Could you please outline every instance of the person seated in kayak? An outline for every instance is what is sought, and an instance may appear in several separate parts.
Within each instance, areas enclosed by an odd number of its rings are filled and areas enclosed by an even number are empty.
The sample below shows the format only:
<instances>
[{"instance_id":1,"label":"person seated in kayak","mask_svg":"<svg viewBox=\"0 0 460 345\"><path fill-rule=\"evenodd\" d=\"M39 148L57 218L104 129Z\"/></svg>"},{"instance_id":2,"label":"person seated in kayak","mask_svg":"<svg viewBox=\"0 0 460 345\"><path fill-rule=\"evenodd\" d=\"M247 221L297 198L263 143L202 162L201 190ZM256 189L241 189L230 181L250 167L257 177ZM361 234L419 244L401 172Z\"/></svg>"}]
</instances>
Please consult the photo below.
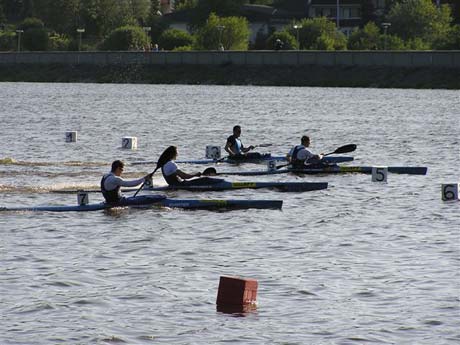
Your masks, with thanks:
<instances>
[{"instance_id":1,"label":"person seated in kayak","mask_svg":"<svg viewBox=\"0 0 460 345\"><path fill-rule=\"evenodd\" d=\"M124 180L121 176L123 172L124 168L124 163L119 160L115 160L112 164L111 171L103 176L101 180L101 190L104 197L107 203L117 203L122 201L123 197L120 190L121 187L134 187L139 185L151 178L152 174L149 174L139 179L133 180Z\"/></svg>"},{"instance_id":2,"label":"person seated in kayak","mask_svg":"<svg viewBox=\"0 0 460 345\"><path fill-rule=\"evenodd\" d=\"M263 158L263 155L256 152L250 153L248 152L256 147L254 146L244 147L240 138L241 132L241 126L237 125L233 127L233 134L227 138L227 140L224 150L229 154L229 158L233 160L257 159Z\"/></svg>"},{"instance_id":3,"label":"person seated in kayak","mask_svg":"<svg viewBox=\"0 0 460 345\"><path fill-rule=\"evenodd\" d=\"M214 178L204 177L192 180L188 180L197 177L201 177L201 172L196 173L192 174L187 173L179 169L175 162L178 154L177 147L175 146L169 146L161 155L157 162L157 166L154 173L159 169L161 169L163 176L166 181L170 186L181 185L202 185L218 183L224 180Z\"/></svg>"},{"instance_id":4,"label":"person seated in kayak","mask_svg":"<svg viewBox=\"0 0 460 345\"><path fill-rule=\"evenodd\" d=\"M317 167L324 166L324 163L322 162L323 154L315 154L310 151L309 148L311 141L309 136L304 135L301 139L301 145L297 145L292 148L286 156L288 161L294 169L300 169L308 167L311 168Z\"/></svg>"}]
</instances>

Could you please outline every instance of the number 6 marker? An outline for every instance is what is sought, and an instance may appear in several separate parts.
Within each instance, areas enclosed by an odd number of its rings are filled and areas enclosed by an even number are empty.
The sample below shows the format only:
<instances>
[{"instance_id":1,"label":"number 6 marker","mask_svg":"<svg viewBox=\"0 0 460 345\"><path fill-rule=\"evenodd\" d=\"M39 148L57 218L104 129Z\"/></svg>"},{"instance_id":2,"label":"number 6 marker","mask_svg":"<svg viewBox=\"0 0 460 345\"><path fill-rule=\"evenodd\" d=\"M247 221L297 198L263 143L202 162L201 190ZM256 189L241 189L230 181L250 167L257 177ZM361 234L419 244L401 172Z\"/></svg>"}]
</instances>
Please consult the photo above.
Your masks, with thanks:
<instances>
[{"instance_id":1,"label":"number 6 marker","mask_svg":"<svg viewBox=\"0 0 460 345\"><path fill-rule=\"evenodd\" d=\"M449 201L458 200L459 188L459 184L457 183L455 184L442 184L441 193L442 191L442 200L445 201Z\"/></svg>"}]
</instances>

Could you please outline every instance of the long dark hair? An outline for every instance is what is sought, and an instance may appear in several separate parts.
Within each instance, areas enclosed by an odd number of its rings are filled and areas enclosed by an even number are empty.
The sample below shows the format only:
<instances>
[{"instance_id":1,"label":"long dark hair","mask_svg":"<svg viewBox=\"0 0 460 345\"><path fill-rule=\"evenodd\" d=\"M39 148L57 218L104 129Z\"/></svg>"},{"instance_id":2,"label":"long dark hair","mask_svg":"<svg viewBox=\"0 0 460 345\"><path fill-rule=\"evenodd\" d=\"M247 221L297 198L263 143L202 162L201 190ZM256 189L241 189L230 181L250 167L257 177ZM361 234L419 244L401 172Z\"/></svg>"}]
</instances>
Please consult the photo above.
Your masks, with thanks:
<instances>
[{"instance_id":1,"label":"long dark hair","mask_svg":"<svg viewBox=\"0 0 460 345\"><path fill-rule=\"evenodd\" d=\"M176 155L177 157L177 147L175 146L169 146L160 156L157 162L157 165L153 173L153 174L159 169L163 167L167 162L172 160Z\"/></svg>"}]
</instances>

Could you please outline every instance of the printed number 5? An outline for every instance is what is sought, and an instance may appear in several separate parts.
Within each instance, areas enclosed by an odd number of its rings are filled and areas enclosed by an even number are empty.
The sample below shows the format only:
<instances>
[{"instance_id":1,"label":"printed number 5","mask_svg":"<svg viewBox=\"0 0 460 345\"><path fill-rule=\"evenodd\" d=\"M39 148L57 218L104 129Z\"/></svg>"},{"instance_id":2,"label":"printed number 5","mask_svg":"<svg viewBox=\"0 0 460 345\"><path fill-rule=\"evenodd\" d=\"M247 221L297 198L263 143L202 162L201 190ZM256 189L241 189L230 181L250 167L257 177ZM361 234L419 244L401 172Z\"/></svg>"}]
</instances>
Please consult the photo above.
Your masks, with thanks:
<instances>
[{"instance_id":1,"label":"printed number 5","mask_svg":"<svg viewBox=\"0 0 460 345\"><path fill-rule=\"evenodd\" d=\"M385 177L384 168L377 168L376 171L376 179L379 183L380 182L385 180Z\"/></svg>"}]
</instances>

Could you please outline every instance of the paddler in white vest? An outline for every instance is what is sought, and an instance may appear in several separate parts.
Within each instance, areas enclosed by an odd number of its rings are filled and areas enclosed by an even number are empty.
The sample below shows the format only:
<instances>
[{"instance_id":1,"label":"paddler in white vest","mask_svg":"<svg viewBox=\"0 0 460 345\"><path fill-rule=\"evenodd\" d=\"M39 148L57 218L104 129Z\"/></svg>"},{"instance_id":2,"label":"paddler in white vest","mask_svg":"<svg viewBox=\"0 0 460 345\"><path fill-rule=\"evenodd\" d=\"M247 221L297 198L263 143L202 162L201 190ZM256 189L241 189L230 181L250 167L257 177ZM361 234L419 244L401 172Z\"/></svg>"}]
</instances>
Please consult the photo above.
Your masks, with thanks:
<instances>
[{"instance_id":1,"label":"paddler in white vest","mask_svg":"<svg viewBox=\"0 0 460 345\"><path fill-rule=\"evenodd\" d=\"M229 158L233 160L257 159L262 158L262 154L256 152L250 153L248 152L256 147L254 146L244 147L244 146L240 138L241 132L241 126L237 125L233 127L233 134L227 138L227 140L224 150L229 154Z\"/></svg>"},{"instance_id":2,"label":"paddler in white vest","mask_svg":"<svg viewBox=\"0 0 460 345\"><path fill-rule=\"evenodd\" d=\"M124 168L124 163L119 160L115 160L112 164L111 171L103 176L101 180L101 190L104 197L107 203L116 203L120 202L123 198L120 189L122 187L134 187L139 185L146 181L147 179L151 179L152 174L149 174L139 179L133 180L125 180L120 176L123 172Z\"/></svg>"},{"instance_id":3,"label":"paddler in white vest","mask_svg":"<svg viewBox=\"0 0 460 345\"><path fill-rule=\"evenodd\" d=\"M199 172L192 174L187 173L179 169L175 161L177 159L178 151L176 146L169 146L161 155L158 160L156 170L155 168L154 173L160 168L163 176L166 181L170 186L185 185L204 185L217 183L225 180L222 179L204 177L196 179L192 179L195 177L201 177L201 172Z\"/></svg>"},{"instance_id":4,"label":"paddler in white vest","mask_svg":"<svg viewBox=\"0 0 460 345\"><path fill-rule=\"evenodd\" d=\"M301 169L307 167L314 167L322 164L321 159L322 161L323 155L321 154L313 154L309 148L311 141L309 136L304 135L301 139L301 145L297 145L292 148L286 156L287 159L291 164L294 169Z\"/></svg>"}]
</instances>

